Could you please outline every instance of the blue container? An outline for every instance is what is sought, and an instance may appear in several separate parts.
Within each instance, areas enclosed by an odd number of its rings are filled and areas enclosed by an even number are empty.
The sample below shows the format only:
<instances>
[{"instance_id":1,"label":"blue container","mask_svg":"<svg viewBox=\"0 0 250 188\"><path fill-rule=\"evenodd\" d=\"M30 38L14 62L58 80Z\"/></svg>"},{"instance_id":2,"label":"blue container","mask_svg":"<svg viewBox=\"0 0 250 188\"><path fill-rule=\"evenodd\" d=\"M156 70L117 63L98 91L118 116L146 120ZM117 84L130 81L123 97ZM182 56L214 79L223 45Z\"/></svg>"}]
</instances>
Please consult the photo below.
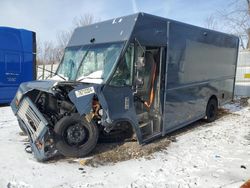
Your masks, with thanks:
<instances>
[{"instance_id":1,"label":"blue container","mask_svg":"<svg viewBox=\"0 0 250 188\"><path fill-rule=\"evenodd\" d=\"M7 104L11 102L15 95L20 83L28 81L35 80L36 78L36 36L35 32L30 31L22 29L18 29L6 27L0 27L0 104Z\"/></svg>"}]
</instances>

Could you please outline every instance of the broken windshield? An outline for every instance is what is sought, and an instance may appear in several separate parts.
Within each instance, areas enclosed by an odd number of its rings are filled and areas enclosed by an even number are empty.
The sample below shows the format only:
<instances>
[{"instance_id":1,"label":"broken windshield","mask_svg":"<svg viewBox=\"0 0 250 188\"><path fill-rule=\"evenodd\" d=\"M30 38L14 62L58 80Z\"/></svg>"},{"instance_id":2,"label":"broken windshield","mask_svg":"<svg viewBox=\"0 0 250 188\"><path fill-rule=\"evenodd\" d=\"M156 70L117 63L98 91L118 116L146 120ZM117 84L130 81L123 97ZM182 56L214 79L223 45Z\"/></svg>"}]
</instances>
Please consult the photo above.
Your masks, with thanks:
<instances>
[{"instance_id":1,"label":"broken windshield","mask_svg":"<svg viewBox=\"0 0 250 188\"><path fill-rule=\"evenodd\" d=\"M102 83L106 81L109 77L117 61L123 47L123 43L107 43L105 44L93 44L89 46L75 47L70 47L65 49L65 53L63 59L58 68L57 73L59 75L65 77L66 80L73 80L92 83Z\"/></svg>"}]
</instances>

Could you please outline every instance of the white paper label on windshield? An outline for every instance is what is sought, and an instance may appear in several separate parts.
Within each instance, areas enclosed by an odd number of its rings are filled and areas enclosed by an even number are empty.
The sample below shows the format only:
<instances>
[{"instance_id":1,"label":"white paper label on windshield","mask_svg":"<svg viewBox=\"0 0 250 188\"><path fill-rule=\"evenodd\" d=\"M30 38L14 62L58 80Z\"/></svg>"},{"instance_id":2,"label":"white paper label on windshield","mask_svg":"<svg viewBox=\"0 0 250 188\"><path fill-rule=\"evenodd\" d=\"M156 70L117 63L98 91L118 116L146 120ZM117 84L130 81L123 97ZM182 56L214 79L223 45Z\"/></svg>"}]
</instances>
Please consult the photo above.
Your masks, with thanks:
<instances>
[{"instance_id":1,"label":"white paper label on windshield","mask_svg":"<svg viewBox=\"0 0 250 188\"><path fill-rule=\"evenodd\" d=\"M95 93L94 87L88 87L90 88L86 88L79 90L75 91L75 94L77 98L85 96L91 94Z\"/></svg>"}]
</instances>

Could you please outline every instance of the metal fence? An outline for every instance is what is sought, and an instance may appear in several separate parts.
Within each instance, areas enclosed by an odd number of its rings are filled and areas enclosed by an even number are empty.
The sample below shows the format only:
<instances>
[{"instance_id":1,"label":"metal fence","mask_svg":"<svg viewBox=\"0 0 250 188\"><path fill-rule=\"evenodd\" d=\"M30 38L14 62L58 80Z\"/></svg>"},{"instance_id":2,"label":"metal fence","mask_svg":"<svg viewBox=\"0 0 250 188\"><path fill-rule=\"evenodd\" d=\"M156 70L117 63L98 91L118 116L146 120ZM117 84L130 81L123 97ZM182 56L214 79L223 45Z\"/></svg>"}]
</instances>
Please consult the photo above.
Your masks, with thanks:
<instances>
[{"instance_id":1,"label":"metal fence","mask_svg":"<svg viewBox=\"0 0 250 188\"><path fill-rule=\"evenodd\" d=\"M37 80L42 80L51 78L54 74L51 72L56 72L57 69L59 64L52 64L48 65L37 65Z\"/></svg>"}]
</instances>

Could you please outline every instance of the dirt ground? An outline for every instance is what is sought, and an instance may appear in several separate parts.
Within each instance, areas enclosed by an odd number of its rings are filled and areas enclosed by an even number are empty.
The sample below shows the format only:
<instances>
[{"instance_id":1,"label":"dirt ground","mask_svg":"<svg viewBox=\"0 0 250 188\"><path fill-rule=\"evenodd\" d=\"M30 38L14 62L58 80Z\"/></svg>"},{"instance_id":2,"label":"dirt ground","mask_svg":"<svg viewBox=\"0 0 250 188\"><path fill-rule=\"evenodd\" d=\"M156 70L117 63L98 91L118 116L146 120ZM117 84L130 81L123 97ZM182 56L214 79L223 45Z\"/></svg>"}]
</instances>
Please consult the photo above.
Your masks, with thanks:
<instances>
[{"instance_id":1,"label":"dirt ground","mask_svg":"<svg viewBox=\"0 0 250 188\"><path fill-rule=\"evenodd\" d=\"M176 136L183 134L201 126L206 126L206 120L200 120L170 134L163 138L160 138L148 144L144 145L139 145L136 141L132 142L114 143L99 143L89 158L80 160L80 164L84 165L93 166L103 165L115 163L122 161L126 161L132 159L136 159L144 157L145 158L152 158L153 156L152 154L159 151L164 150L169 146L171 142L176 142ZM249 98L247 97L238 99L235 99L234 102L243 107L247 106ZM218 113L217 120L225 116L231 114L228 109L219 108Z\"/></svg>"},{"instance_id":2,"label":"dirt ground","mask_svg":"<svg viewBox=\"0 0 250 188\"><path fill-rule=\"evenodd\" d=\"M164 150L169 146L171 142L176 142L176 136L181 134L185 134L185 133L201 126L206 126L206 120L200 120L186 127L172 133L163 138L160 138L150 143L143 145L139 145L136 141L132 142L132 141L128 142L118 143L99 143L89 158L80 160L80 164L90 166L96 167L102 165L113 164L122 161L126 161L131 159L135 159L144 158L149 159L153 158L153 153ZM218 109L218 115L217 119L232 113L227 110L223 109ZM246 102L242 101L239 105L246 105Z\"/></svg>"},{"instance_id":3,"label":"dirt ground","mask_svg":"<svg viewBox=\"0 0 250 188\"><path fill-rule=\"evenodd\" d=\"M52 160L48 161L48 163L52 163L58 160L65 160L71 163L79 162L82 166L89 166L96 167L104 165L114 164L118 162L125 161L132 159L139 159L141 158L152 159L154 153L160 151L165 150L172 142L176 142L176 137L180 135L184 134L202 126L206 126L206 121L202 119L183 128L165 136L166 137L156 139L150 143L143 145L139 145L137 141L129 141L118 143L98 143L96 147L89 157L82 159L77 160L72 158L66 158L66 159L61 156L56 157ZM249 105L248 102L249 98L236 98L233 103L235 103L239 106L245 107L245 106ZM229 110L221 108L218 111L217 119L219 119L230 114Z\"/></svg>"}]
</instances>

